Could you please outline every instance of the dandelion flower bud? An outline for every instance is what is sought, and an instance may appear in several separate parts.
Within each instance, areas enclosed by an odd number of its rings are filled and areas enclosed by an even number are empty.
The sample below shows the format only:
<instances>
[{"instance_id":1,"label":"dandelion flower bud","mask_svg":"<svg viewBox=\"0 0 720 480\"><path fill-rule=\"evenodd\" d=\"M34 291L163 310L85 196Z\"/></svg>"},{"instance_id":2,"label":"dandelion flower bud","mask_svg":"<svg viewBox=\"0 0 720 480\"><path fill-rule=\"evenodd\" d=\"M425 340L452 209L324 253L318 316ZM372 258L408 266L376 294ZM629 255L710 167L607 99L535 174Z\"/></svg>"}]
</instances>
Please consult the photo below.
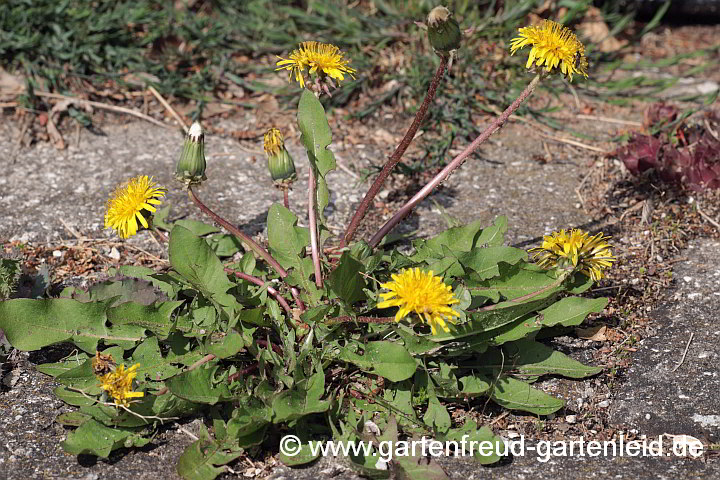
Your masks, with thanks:
<instances>
[{"instance_id":1,"label":"dandelion flower bud","mask_svg":"<svg viewBox=\"0 0 720 480\"><path fill-rule=\"evenodd\" d=\"M272 178L276 185L285 185L290 184L296 180L296 172L294 162L291 156L284 145L284 139L282 133L277 128L271 128L264 136L264 149L268 158L268 168Z\"/></svg>"},{"instance_id":2,"label":"dandelion flower bud","mask_svg":"<svg viewBox=\"0 0 720 480\"><path fill-rule=\"evenodd\" d=\"M176 171L175 175L176 179L188 185L199 184L206 179L205 172L206 166L206 162L204 154L204 134L202 128L198 122L194 122L191 126L185 139L183 149L176 166Z\"/></svg>"},{"instance_id":3,"label":"dandelion flower bud","mask_svg":"<svg viewBox=\"0 0 720 480\"><path fill-rule=\"evenodd\" d=\"M428 36L431 45L438 55L447 55L459 48L462 36L459 26L456 20L452 18L450 11L445 6L436 6L429 14L427 18Z\"/></svg>"}]
</instances>

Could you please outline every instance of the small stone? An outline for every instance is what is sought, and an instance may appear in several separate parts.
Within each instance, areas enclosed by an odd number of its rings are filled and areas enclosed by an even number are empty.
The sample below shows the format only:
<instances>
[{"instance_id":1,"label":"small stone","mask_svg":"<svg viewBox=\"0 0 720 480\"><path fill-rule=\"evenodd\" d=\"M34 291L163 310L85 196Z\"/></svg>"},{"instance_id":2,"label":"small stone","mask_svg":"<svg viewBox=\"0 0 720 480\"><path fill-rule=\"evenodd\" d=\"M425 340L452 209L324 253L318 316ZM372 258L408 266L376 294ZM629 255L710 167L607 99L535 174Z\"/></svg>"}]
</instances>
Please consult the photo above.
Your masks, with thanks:
<instances>
[{"instance_id":1,"label":"small stone","mask_svg":"<svg viewBox=\"0 0 720 480\"><path fill-rule=\"evenodd\" d=\"M645 419L648 420L652 419L651 418L651 413L650 415L649 413L645 415Z\"/></svg>"},{"instance_id":2,"label":"small stone","mask_svg":"<svg viewBox=\"0 0 720 480\"><path fill-rule=\"evenodd\" d=\"M608 401L610 400L605 400L603 401L598 403L597 406L600 408L605 408L609 407L610 402Z\"/></svg>"},{"instance_id":3,"label":"small stone","mask_svg":"<svg viewBox=\"0 0 720 480\"><path fill-rule=\"evenodd\" d=\"M52 254L54 258L59 258L63 256L63 252L59 250L53 250Z\"/></svg>"},{"instance_id":4,"label":"small stone","mask_svg":"<svg viewBox=\"0 0 720 480\"><path fill-rule=\"evenodd\" d=\"M369 420L365 422L364 427L365 432L368 433L376 435L382 434L378 426L373 422Z\"/></svg>"},{"instance_id":5,"label":"small stone","mask_svg":"<svg viewBox=\"0 0 720 480\"><path fill-rule=\"evenodd\" d=\"M119 252L116 247L112 247L112 248L108 256L113 259L116 260L120 260L121 256Z\"/></svg>"},{"instance_id":6,"label":"small stone","mask_svg":"<svg viewBox=\"0 0 720 480\"><path fill-rule=\"evenodd\" d=\"M577 416L575 415L568 415L565 417L565 421L569 424L575 424L577 420Z\"/></svg>"}]
</instances>

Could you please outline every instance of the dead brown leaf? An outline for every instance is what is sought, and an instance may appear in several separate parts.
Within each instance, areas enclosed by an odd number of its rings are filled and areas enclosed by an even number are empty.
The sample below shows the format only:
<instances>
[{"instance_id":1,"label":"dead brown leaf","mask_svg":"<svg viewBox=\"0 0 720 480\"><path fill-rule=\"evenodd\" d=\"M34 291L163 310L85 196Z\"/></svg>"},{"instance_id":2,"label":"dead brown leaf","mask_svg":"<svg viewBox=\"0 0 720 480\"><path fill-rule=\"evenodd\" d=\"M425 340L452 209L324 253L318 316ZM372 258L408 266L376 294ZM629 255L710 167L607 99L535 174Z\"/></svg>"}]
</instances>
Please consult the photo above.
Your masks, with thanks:
<instances>
[{"instance_id":1,"label":"dead brown leaf","mask_svg":"<svg viewBox=\"0 0 720 480\"><path fill-rule=\"evenodd\" d=\"M584 17L578 28L581 33L581 35L592 42L597 44L597 48L602 52L615 52L629 43L625 40L619 40L614 37L609 36L610 30L608 26L605 22L601 11L595 7L590 7Z\"/></svg>"},{"instance_id":2,"label":"dead brown leaf","mask_svg":"<svg viewBox=\"0 0 720 480\"><path fill-rule=\"evenodd\" d=\"M25 82L23 78L17 75L10 74L1 67L0 68L0 97L3 101L12 99L21 94L25 91Z\"/></svg>"},{"instance_id":3,"label":"dead brown leaf","mask_svg":"<svg viewBox=\"0 0 720 480\"><path fill-rule=\"evenodd\" d=\"M47 128L47 132L54 147L59 150L63 150L66 146L63 137L57 128L52 118L52 116L48 116L46 128Z\"/></svg>"},{"instance_id":4,"label":"dead brown leaf","mask_svg":"<svg viewBox=\"0 0 720 480\"><path fill-rule=\"evenodd\" d=\"M597 326L586 328L576 328L575 331L578 337L583 339L601 342L607 340L607 326L603 325L601 326Z\"/></svg>"}]
</instances>

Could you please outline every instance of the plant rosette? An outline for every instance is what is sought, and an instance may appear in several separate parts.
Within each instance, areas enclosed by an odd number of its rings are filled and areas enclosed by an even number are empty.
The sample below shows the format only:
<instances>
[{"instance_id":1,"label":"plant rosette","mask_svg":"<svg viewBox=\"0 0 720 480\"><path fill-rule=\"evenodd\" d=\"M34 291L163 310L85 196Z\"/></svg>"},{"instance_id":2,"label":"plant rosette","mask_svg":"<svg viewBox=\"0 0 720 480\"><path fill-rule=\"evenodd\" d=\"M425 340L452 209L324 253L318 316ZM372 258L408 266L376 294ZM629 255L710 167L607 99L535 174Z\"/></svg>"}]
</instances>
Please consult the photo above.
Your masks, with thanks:
<instances>
[{"instance_id":1,"label":"plant rosette","mask_svg":"<svg viewBox=\"0 0 720 480\"><path fill-rule=\"evenodd\" d=\"M436 439L502 442L488 427L449 414L448 405L454 402L484 403L488 398L506 408L544 416L563 408L564 401L532 386L546 374L580 379L599 372L536 340L550 329L579 325L589 314L603 312L607 299L581 297L615 260L606 236L574 230L553 233L534 251L540 263L533 263L525 250L503 245L508 220L498 216L490 226L476 222L450 228L432 238L413 240L410 253L380 242L395 223L390 222L368 242L358 239L338 248L322 214L331 197L326 178L335 167L330 128L319 96L355 72L338 47L309 41L277 65L302 87L296 121L310 170L304 226L289 203L270 205L267 217L267 249L207 207L192 188L212 171L200 127L192 127L176 172L194 204L224 229L195 220L168 221L169 206L161 206L166 190L144 175L118 187L108 203L106 226L125 238L144 231L168 233L169 270L157 271L139 266L123 266L110 273L116 275L85 290L69 286L56 298L6 300L0 304L0 327L13 347L27 351L69 341L77 349L65 359L36 367L59 382L54 394L78 410L59 416L59 423L76 427L62 444L66 452L107 457L114 449L146 445L161 424L183 417L205 414L205 428L176 464L178 473L186 479L210 479L227 470L225 466L256 444L274 450L279 432L296 435L304 444L301 456L280 458L293 466L314 460L308 442L368 440L364 427L370 421L382 434L374 440L430 436ZM534 45L528 67L541 69L520 101L527 97L540 79L558 67L563 74L585 73L581 45L562 28L547 24L524 31L512 50ZM264 138L273 181L295 180L295 168L278 129ZM378 449L347 459L361 473L382 478L390 472L378 469ZM400 219L465 159L457 158L392 218ZM410 478L427 478L423 469L402 459L391 464ZM499 455L474 453L478 463L495 463ZM500 127L501 117L485 138Z\"/></svg>"}]
</instances>

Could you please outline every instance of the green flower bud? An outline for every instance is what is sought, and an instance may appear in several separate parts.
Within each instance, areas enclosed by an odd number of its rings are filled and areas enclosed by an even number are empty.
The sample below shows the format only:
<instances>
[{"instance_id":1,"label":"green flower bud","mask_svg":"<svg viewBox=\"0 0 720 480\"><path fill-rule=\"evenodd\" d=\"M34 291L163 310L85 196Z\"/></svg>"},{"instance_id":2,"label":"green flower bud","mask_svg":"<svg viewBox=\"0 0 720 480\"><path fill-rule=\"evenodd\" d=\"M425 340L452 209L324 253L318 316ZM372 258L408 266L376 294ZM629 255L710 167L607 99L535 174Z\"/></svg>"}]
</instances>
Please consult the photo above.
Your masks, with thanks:
<instances>
[{"instance_id":1,"label":"green flower bud","mask_svg":"<svg viewBox=\"0 0 720 480\"><path fill-rule=\"evenodd\" d=\"M436 52L441 55L447 55L459 48L462 36L458 23L453 19L449 10L443 6L437 6L429 14L427 18L428 32L428 37L431 45Z\"/></svg>"},{"instance_id":2,"label":"green flower bud","mask_svg":"<svg viewBox=\"0 0 720 480\"><path fill-rule=\"evenodd\" d=\"M176 165L176 171L175 175L176 179L188 185L199 184L206 179L205 172L206 166L206 162L204 154L204 134L201 126L198 122L194 122L190 128L184 142L183 150Z\"/></svg>"},{"instance_id":3,"label":"green flower bud","mask_svg":"<svg viewBox=\"0 0 720 480\"><path fill-rule=\"evenodd\" d=\"M277 128L271 128L264 136L264 149L268 158L268 167L272 178L276 185L285 185L290 184L297 179L294 161L284 145L284 139L282 134Z\"/></svg>"}]
</instances>

